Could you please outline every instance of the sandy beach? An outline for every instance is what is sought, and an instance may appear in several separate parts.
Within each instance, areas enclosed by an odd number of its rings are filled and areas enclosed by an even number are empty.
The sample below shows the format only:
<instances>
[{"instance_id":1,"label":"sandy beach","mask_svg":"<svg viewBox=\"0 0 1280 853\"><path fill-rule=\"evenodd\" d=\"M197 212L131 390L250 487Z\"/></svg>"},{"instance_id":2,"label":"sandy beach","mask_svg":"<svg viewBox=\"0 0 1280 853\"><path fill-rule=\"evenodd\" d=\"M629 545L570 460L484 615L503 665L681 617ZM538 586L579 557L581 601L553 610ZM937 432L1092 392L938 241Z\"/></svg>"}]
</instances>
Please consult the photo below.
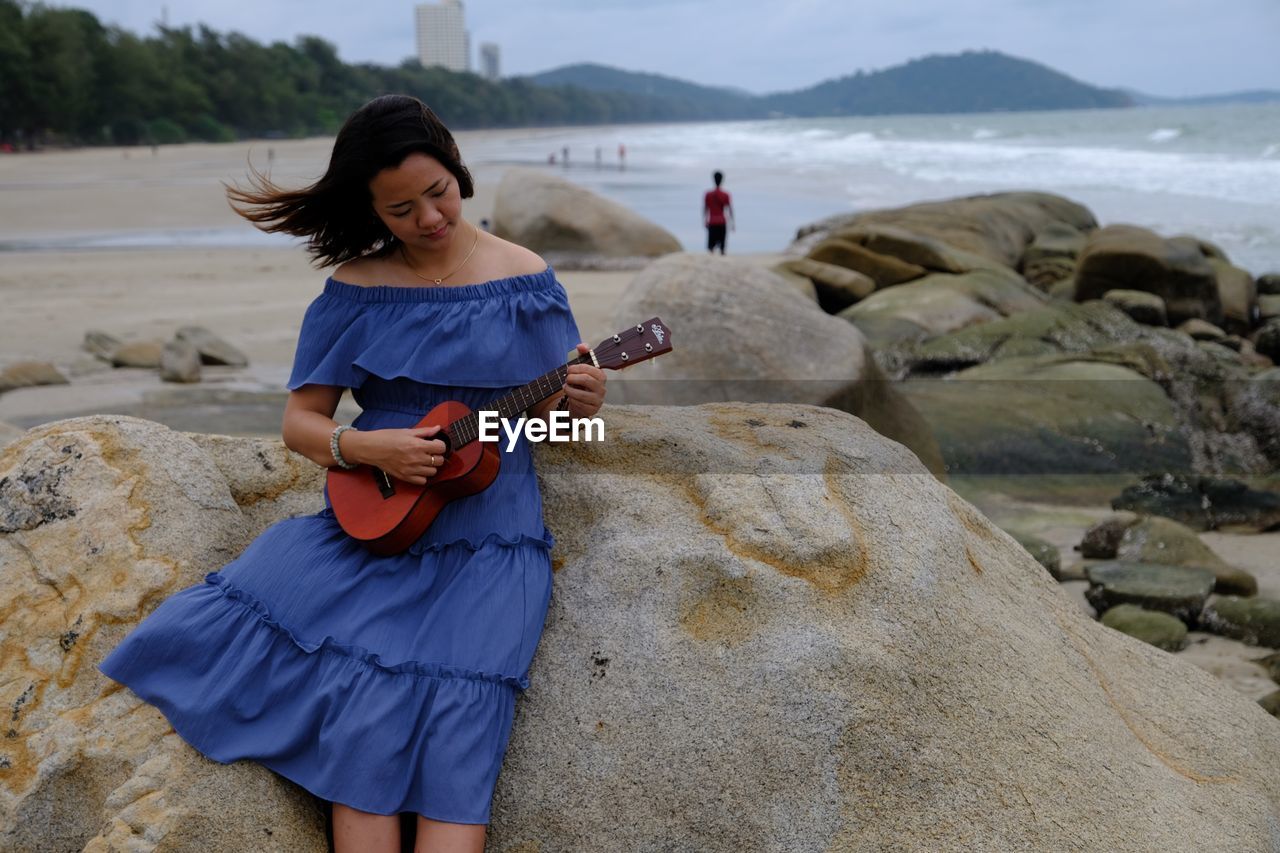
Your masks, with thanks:
<instances>
[{"instance_id":1,"label":"sandy beach","mask_svg":"<svg viewBox=\"0 0 1280 853\"><path fill-rule=\"evenodd\" d=\"M75 379L74 385L21 389L0 395L0 420L26 427L54 418L98 411L148 415L181 428L195 428L187 420L162 416L184 397L207 396L212 385L229 394L279 395L288 373L303 312L322 286L328 271L312 268L303 250L286 239L259 235L227 206L222 182L244 179L250 163L266 169L268 149L274 153L272 175L280 183L298 186L323 172L331 139L162 147L153 155L149 149L93 149L0 157L0 242L20 247L0 254L0 296L4 302L5 332L0 341L0 365L28 359L52 361ZM86 329L100 329L131 340L168 339L180 325L202 324L241 348L251 360L248 370L208 370L201 385L185 388L162 383L152 370L107 369L79 349ZM559 273L584 336L600 338L615 331L609 326L613 305L633 273L564 271ZM476 169L476 195L464 203L464 213L472 222L490 216L500 171ZM226 431L236 434L275 434L275 420L236 419ZM58 243L123 244L102 248L57 249ZM190 245L159 248L128 244L184 240ZM459 145L480 141L484 134L459 134ZM157 396L173 405L145 405ZM215 245L236 240L252 245Z\"/></svg>"},{"instance_id":2,"label":"sandy beach","mask_svg":"<svg viewBox=\"0 0 1280 853\"><path fill-rule=\"evenodd\" d=\"M50 360L73 379L70 385L20 389L0 395L0 420L23 428L64 417L94 413L131 413L182 429L245 435L276 436L288 372L303 311L321 288L327 271L311 268L303 251L286 240L258 239L227 206L221 182L244 178L249 163L265 169L271 151L273 177L283 184L302 184L321 174L331 140L280 141L131 149L95 149L0 157L0 260L0 294L4 321L0 344L0 366L26 359ZM243 350L251 360L248 369L212 368L198 385L180 386L161 382L154 370L109 368L80 350L85 330L100 329L129 340L166 339L186 324L202 324ZM1014 521L1058 546L1065 565L1077 560L1071 549L1088 525L1108 512L1105 504L1055 507L966 493L999 524ZM559 271L584 336L591 342L609 334L613 307L634 273ZM1197 633L1184 656L1255 699L1276 688L1252 660L1266 651ZM1256 574L1265 595L1280 595L1280 534L1249 536L1214 533L1201 537L1227 560ZM478 192L463 206L472 222L490 215L502 166L473 166ZM492 140L494 132L458 135L461 148ZM1064 592L1084 605L1079 582L1064 584ZM349 400L338 417L355 414ZM793 225L779 223L781 234Z\"/></svg>"}]
</instances>

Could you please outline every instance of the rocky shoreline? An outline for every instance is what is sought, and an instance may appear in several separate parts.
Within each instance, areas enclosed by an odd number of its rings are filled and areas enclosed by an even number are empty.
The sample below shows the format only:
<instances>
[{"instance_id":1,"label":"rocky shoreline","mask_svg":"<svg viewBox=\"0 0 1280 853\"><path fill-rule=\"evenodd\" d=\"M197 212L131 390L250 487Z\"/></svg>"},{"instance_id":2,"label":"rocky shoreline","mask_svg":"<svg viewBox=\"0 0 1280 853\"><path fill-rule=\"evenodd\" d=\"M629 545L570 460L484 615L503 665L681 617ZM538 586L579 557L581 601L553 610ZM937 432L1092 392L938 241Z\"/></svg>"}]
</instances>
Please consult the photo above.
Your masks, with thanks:
<instances>
[{"instance_id":1,"label":"rocky shoreline","mask_svg":"<svg viewBox=\"0 0 1280 853\"><path fill-rule=\"evenodd\" d=\"M540 191L507 187L536 231L496 216L495 229L589 273L565 286L596 324L618 329L657 314L673 329L674 353L611 378L607 444L544 448L536 457L556 546L557 594L494 805L493 850L643 848L734 850L766 838L793 849L1047 849L1265 849L1280 803L1275 777L1280 635L1280 276L1249 274L1204 240L1099 223L1074 201L1040 193L1004 193L839 217L801 228L787 256L747 260L670 252L662 234L538 177ZM323 843L322 813L311 798L253 765L214 766L178 741L160 714L104 680L91 665L161 598L218 568L272 520L316 509L321 472L272 440L183 433L135 417L97 416L0 431L0 567L10 603L0 620L4 650L0 697L13 718L0 757L0 846L37 850L30 831L55 828L60 849L127 850L145 832L156 850L248 849L270 814L281 850ZM193 383L170 380L175 410L205 400L233 409L263 404L256 391L239 400L224 384L253 371L223 364ZM74 396L109 369L122 344L86 336L84 370L62 374ZM236 810L216 828L203 819L209 791L224 791ZM212 343L191 331L175 338L189 368ZM52 375L28 364L12 374L37 382ZM632 276L635 256L658 256Z\"/></svg>"}]
</instances>

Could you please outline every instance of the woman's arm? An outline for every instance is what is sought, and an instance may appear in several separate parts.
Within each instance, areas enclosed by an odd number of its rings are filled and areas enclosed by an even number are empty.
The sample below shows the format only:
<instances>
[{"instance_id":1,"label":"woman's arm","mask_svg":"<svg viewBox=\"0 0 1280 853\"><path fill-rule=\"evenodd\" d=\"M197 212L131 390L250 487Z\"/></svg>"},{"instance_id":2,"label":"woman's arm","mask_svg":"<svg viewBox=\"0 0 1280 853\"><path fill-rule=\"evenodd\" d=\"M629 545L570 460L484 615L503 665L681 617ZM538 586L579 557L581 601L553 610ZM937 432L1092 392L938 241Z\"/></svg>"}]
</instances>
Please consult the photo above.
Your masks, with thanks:
<instances>
[{"instance_id":1,"label":"woman's arm","mask_svg":"<svg viewBox=\"0 0 1280 853\"><path fill-rule=\"evenodd\" d=\"M372 465L403 481L421 485L436 474L445 452L444 441L432 438L439 430L438 426L425 428L373 430L369 431L347 430L339 436L339 451L347 463ZM322 467L333 467L338 464L331 451L330 442L333 431L338 425L333 416L343 391L341 387L322 385L305 385L291 392L286 404L282 427L282 436L287 447L305 456Z\"/></svg>"}]
</instances>

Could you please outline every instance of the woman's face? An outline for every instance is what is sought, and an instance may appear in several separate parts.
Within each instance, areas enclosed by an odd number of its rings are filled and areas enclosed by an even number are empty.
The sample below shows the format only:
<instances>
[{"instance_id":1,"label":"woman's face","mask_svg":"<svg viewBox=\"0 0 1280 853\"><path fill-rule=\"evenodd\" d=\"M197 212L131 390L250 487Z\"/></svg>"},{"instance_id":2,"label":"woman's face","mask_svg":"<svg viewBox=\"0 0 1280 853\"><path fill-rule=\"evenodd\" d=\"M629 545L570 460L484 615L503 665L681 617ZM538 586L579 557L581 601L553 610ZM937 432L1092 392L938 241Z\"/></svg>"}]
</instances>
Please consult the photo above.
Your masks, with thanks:
<instances>
[{"instance_id":1,"label":"woman's face","mask_svg":"<svg viewBox=\"0 0 1280 853\"><path fill-rule=\"evenodd\" d=\"M415 152L406 157L399 166L379 171L369 183L374 212L396 238L408 246L427 251L443 250L449 246L461 221L461 195L456 177L436 159L424 153Z\"/></svg>"}]
</instances>

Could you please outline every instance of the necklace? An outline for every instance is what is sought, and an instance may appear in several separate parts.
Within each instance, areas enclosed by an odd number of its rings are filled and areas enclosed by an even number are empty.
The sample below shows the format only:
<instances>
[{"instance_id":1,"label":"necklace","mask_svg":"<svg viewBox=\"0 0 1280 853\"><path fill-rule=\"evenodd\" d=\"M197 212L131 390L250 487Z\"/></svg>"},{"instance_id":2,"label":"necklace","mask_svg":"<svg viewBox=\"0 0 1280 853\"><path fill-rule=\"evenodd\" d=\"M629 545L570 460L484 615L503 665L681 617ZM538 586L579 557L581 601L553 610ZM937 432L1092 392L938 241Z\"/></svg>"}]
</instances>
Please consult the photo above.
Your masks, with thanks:
<instances>
[{"instance_id":1,"label":"necklace","mask_svg":"<svg viewBox=\"0 0 1280 853\"><path fill-rule=\"evenodd\" d=\"M423 275L417 271L409 260L405 250L405 245L402 241L400 245L400 251L403 259L406 265L414 275L423 280L433 282L437 285L441 285L444 280L455 274L466 265L474 253L478 245L479 237L479 229L473 226L473 229L475 234L472 246L460 264L446 275L436 278Z\"/></svg>"}]
</instances>

